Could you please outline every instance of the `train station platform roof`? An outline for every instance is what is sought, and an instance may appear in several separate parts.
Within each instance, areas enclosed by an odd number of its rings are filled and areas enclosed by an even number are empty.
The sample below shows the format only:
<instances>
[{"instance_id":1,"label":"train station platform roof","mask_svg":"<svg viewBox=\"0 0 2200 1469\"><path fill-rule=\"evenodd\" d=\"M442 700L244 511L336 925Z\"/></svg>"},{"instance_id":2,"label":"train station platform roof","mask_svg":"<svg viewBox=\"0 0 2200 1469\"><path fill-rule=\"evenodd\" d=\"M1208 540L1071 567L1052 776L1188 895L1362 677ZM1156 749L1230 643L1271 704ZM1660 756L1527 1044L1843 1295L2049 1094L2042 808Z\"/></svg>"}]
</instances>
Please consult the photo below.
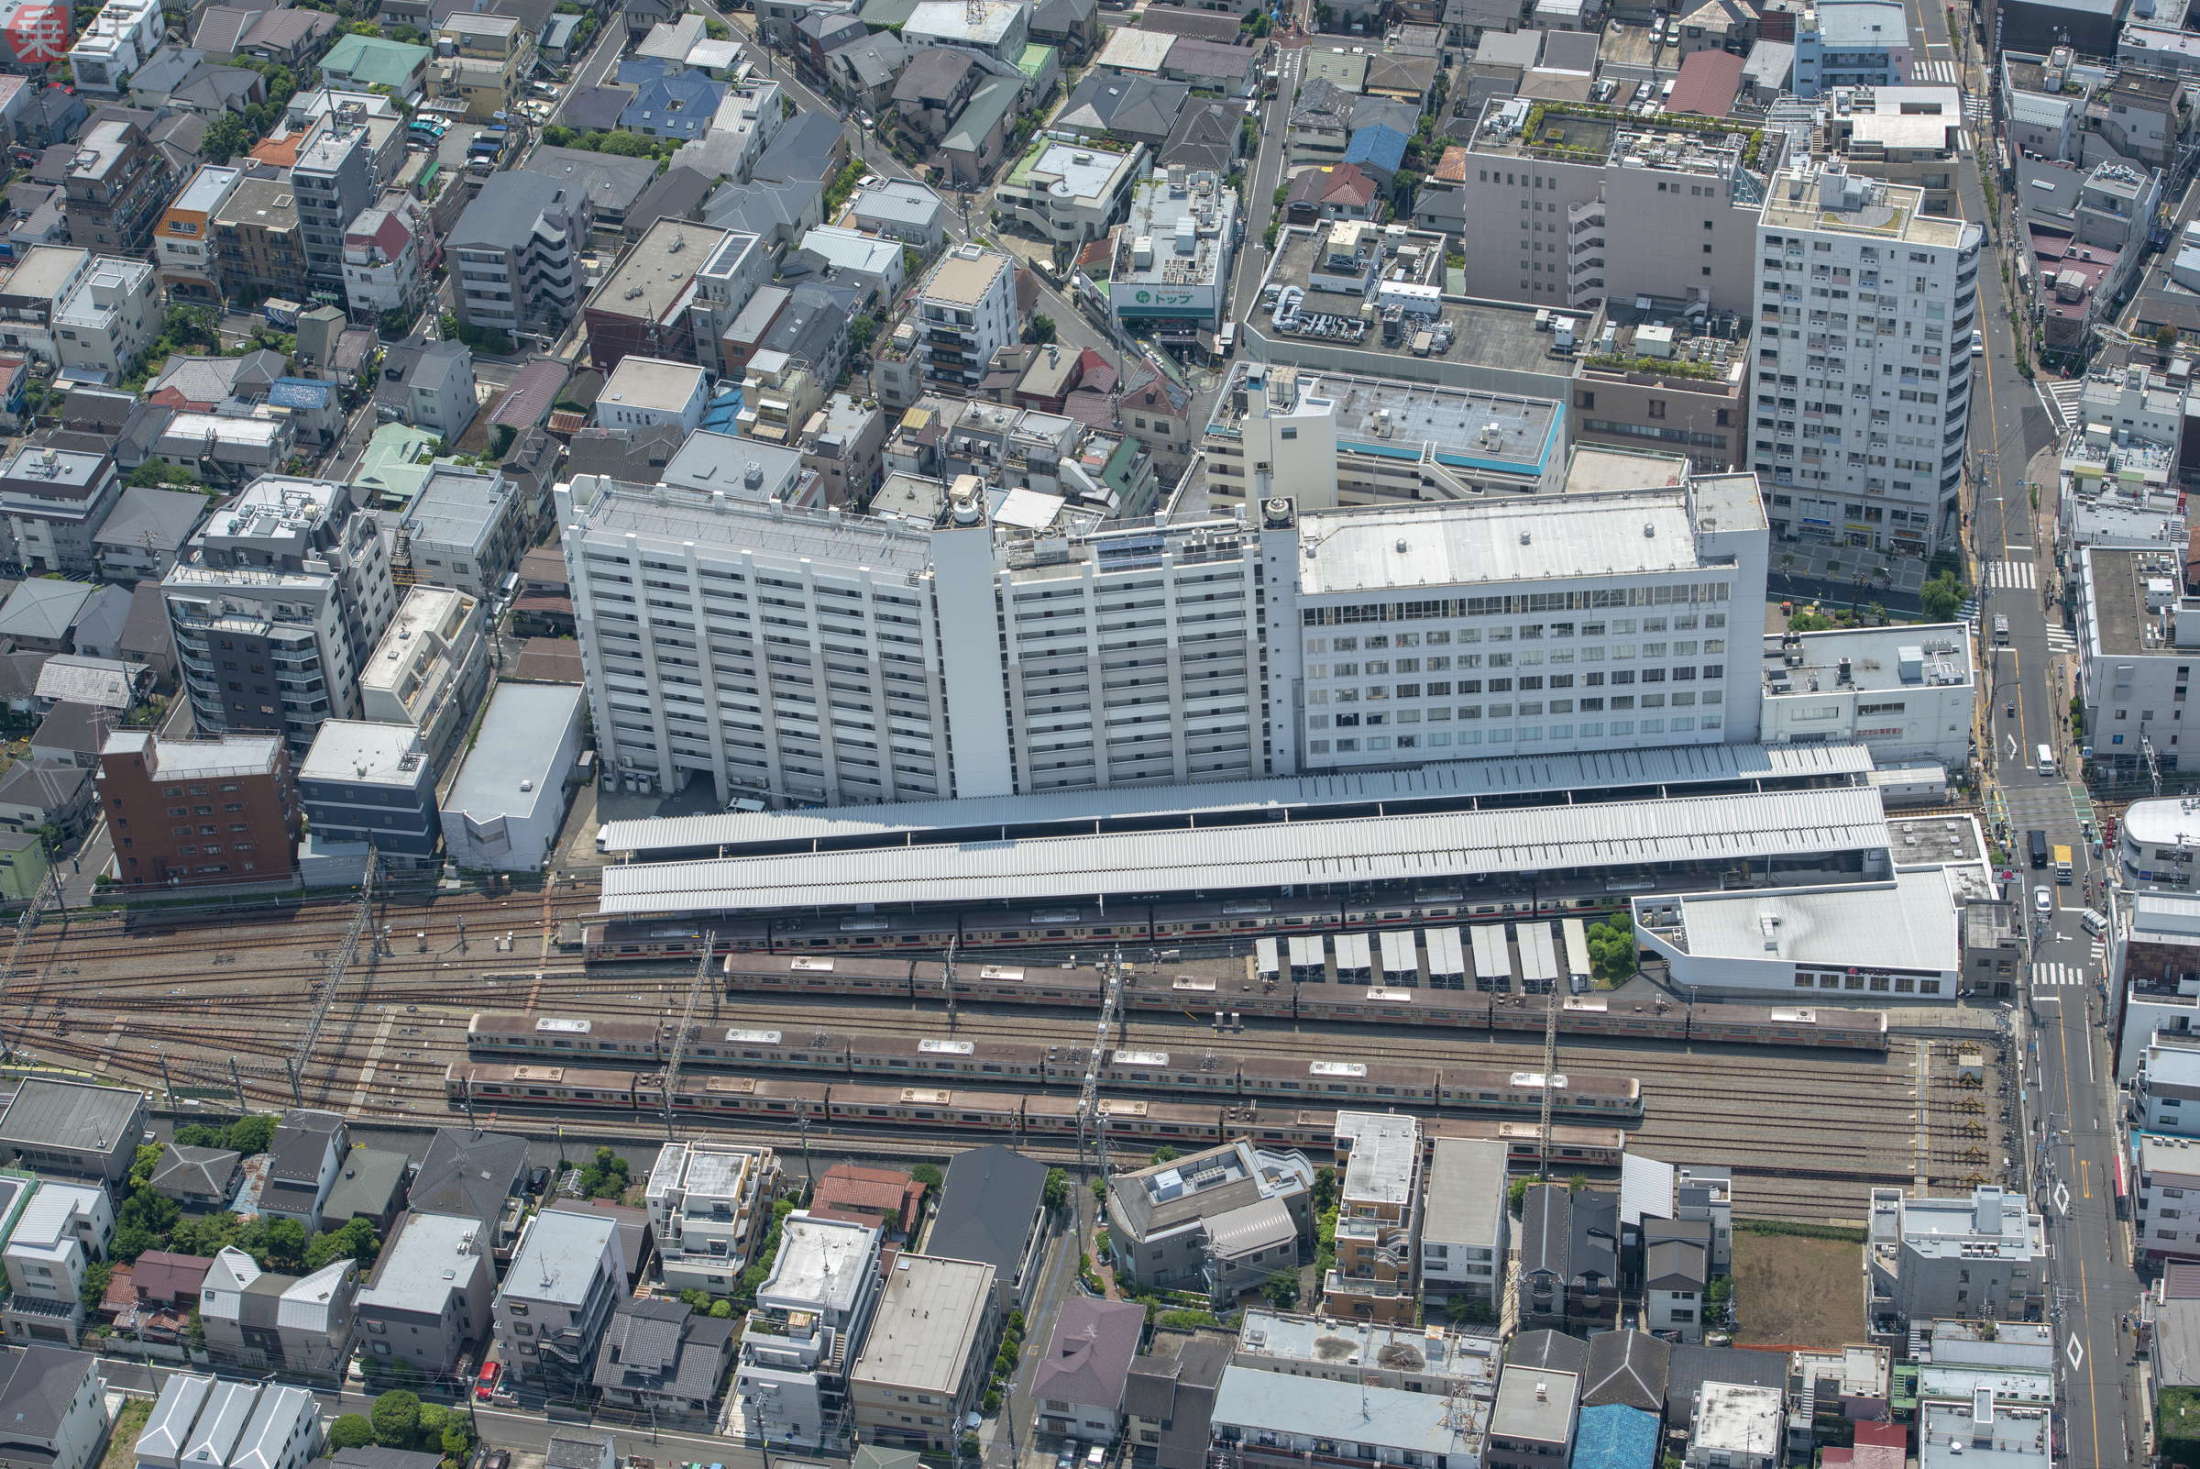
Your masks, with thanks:
<instances>
[{"instance_id":1,"label":"train station platform roof","mask_svg":"<svg viewBox=\"0 0 2200 1469\"><path fill-rule=\"evenodd\" d=\"M1129 787L910 803L731 813L607 822L599 831L599 849L640 859L764 849L883 847L989 833L999 838L1038 828L1065 835L1078 826L1090 833L1195 826L1203 819L1241 826L1331 807L1466 805L1485 799L1586 791L1764 782L1774 786L1858 779L1873 770L1872 756L1863 745L1705 745L1434 763L1413 768L1171 786Z\"/></svg>"},{"instance_id":2,"label":"train station platform roof","mask_svg":"<svg viewBox=\"0 0 2200 1469\"><path fill-rule=\"evenodd\" d=\"M965 842L954 847L920 846L758 855L619 865L604 869L600 912L610 916L993 903L1157 894L1265 891L1291 886L1404 882L1576 872L1666 864L1710 864L1888 849L1890 833L1877 792L1859 786L1335 819Z\"/></svg>"}]
</instances>

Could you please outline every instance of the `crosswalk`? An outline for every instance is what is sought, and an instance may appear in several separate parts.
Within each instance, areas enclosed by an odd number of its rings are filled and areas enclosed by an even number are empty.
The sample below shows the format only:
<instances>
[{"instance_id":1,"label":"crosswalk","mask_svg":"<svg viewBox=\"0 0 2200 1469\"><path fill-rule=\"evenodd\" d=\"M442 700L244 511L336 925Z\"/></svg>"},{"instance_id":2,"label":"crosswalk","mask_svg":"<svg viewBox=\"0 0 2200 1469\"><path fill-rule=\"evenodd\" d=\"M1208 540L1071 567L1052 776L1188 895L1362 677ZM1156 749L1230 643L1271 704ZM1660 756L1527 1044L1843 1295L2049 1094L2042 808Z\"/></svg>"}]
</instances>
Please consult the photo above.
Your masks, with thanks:
<instances>
[{"instance_id":1,"label":"crosswalk","mask_svg":"<svg viewBox=\"0 0 2200 1469\"><path fill-rule=\"evenodd\" d=\"M1991 118L1991 100L1982 94L1966 94L1964 102L1964 115L1970 122L1987 123Z\"/></svg>"},{"instance_id":2,"label":"crosswalk","mask_svg":"<svg viewBox=\"0 0 2200 1469\"><path fill-rule=\"evenodd\" d=\"M2033 987L2060 987L2081 986L2091 983L2095 971L2089 967L2055 962L2046 962L2033 965Z\"/></svg>"},{"instance_id":3,"label":"crosswalk","mask_svg":"<svg viewBox=\"0 0 2200 1469\"><path fill-rule=\"evenodd\" d=\"M2067 430L2079 417L2084 385L2083 381L2059 380L2046 383L2044 389L2050 410L2055 414L2060 428Z\"/></svg>"},{"instance_id":4,"label":"crosswalk","mask_svg":"<svg viewBox=\"0 0 2200 1469\"><path fill-rule=\"evenodd\" d=\"M2034 589L2038 586L2036 565L2026 561L1996 560L1985 563L1985 585L1990 588L2022 590Z\"/></svg>"},{"instance_id":5,"label":"crosswalk","mask_svg":"<svg viewBox=\"0 0 2200 1469\"><path fill-rule=\"evenodd\" d=\"M1957 80L1956 68L1953 60L1923 60L1914 62L1911 69L1911 83L1921 85L1931 84L1954 85Z\"/></svg>"},{"instance_id":6,"label":"crosswalk","mask_svg":"<svg viewBox=\"0 0 2200 1469\"><path fill-rule=\"evenodd\" d=\"M2076 654L2077 644L2074 634L2064 628L2050 624L2046 631L2046 640L2051 654Z\"/></svg>"}]
</instances>

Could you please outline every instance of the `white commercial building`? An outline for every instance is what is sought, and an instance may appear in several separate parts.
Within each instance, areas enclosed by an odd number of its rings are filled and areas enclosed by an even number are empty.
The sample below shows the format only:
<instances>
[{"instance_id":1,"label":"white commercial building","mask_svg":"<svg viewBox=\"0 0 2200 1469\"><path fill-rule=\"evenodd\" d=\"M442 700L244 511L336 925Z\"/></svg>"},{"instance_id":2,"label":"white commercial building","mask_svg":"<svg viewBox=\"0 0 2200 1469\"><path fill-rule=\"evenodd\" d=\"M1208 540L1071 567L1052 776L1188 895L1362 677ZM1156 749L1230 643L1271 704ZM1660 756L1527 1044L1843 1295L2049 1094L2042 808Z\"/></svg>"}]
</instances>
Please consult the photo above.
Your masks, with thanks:
<instances>
[{"instance_id":1,"label":"white commercial building","mask_svg":"<svg viewBox=\"0 0 2200 1469\"><path fill-rule=\"evenodd\" d=\"M1008 171L993 193L995 204L1011 220L1026 225L1048 240L1081 244L1101 237L1120 218L1146 153L1141 143L1124 154L1078 143L1048 140L1040 143Z\"/></svg>"},{"instance_id":2,"label":"white commercial building","mask_svg":"<svg viewBox=\"0 0 2200 1469\"><path fill-rule=\"evenodd\" d=\"M1870 1004L1902 999L1947 1000L1957 995L1964 954L1961 927L1966 902L1988 900L1991 884L1985 867L1973 863L1911 867L1877 882L1639 897L1632 902L1637 941L1669 964L1671 982L1682 991L1831 999L1834 993L1868 995Z\"/></svg>"},{"instance_id":3,"label":"white commercial building","mask_svg":"<svg viewBox=\"0 0 2200 1469\"><path fill-rule=\"evenodd\" d=\"M1852 175L1839 159L1785 168L1774 177L1759 227L1751 462L1762 478L1775 535L1819 543L1861 545L1922 555L1954 542L1972 393L1970 336L1975 324L1982 231L1978 225L1925 213L1922 190Z\"/></svg>"},{"instance_id":4,"label":"white commercial building","mask_svg":"<svg viewBox=\"0 0 2200 1469\"><path fill-rule=\"evenodd\" d=\"M2200 1210L2193 1201L2200 1198L2200 1138L2140 1134L2133 1142L2135 1161L2133 1233L2139 1254L2145 1262L2200 1258Z\"/></svg>"},{"instance_id":5,"label":"white commercial building","mask_svg":"<svg viewBox=\"0 0 2200 1469\"><path fill-rule=\"evenodd\" d=\"M2200 797L2167 797L2135 801L2127 808L2117 828L2114 861L2121 884L2135 890L2194 892L2196 859L2200 859Z\"/></svg>"},{"instance_id":6,"label":"white commercial building","mask_svg":"<svg viewBox=\"0 0 2200 1469\"><path fill-rule=\"evenodd\" d=\"M1014 259L1009 255L970 244L953 247L934 267L916 292L911 314L919 332L925 377L930 381L967 387L978 383L989 368L994 351L1020 340L1020 315L1016 306Z\"/></svg>"},{"instance_id":7,"label":"white commercial building","mask_svg":"<svg viewBox=\"0 0 2200 1469\"><path fill-rule=\"evenodd\" d=\"M1127 217L1115 240L1109 290L1109 307L1124 324L1149 323L1163 334L1201 328L1212 332L1222 325L1237 243L1238 207L1236 192L1215 174L1172 168L1139 180L1132 194Z\"/></svg>"},{"instance_id":8,"label":"white commercial building","mask_svg":"<svg viewBox=\"0 0 2200 1469\"><path fill-rule=\"evenodd\" d=\"M2029 1211L2025 1198L1996 1186L1978 1185L1968 1197L1913 1197L1894 1187L1875 1188L1871 1195L1867 1251L1868 1305L1873 1322L1923 1322L1938 1319L2033 1319L2043 1303L2047 1247L2042 1215Z\"/></svg>"},{"instance_id":9,"label":"white commercial building","mask_svg":"<svg viewBox=\"0 0 2200 1469\"><path fill-rule=\"evenodd\" d=\"M152 344L161 326L155 270L149 261L101 255L93 258L90 270L56 306L51 322L62 367L87 369L119 379L127 375Z\"/></svg>"},{"instance_id":10,"label":"white commercial building","mask_svg":"<svg viewBox=\"0 0 2200 1469\"><path fill-rule=\"evenodd\" d=\"M1766 635L1762 739L1767 744L1810 743L1860 744L1871 750L1880 767L1926 760L1957 771L1968 765L1978 687L1970 627L1962 623Z\"/></svg>"},{"instance_id":11,"label":"white commercial building","mask_svg":"<svg viewBox=\"0 0 2200 1469\"><path fill-rule=\"evenodd\" d=\"M610 429L637 429L670 426L684 436L697 431L709 401L709 376L700 366L630 353L618 362L597 398L592 418L596 427Z\"/></svg>"},{"instance_id":12,"label":"white commercial building","mask_svg":"<svg viewBox=\"0 0 2200 1469\"><path fill-rule=\"evenodd\" d=\"M582 690L569 685L505 682L495 688L473 744L442 806L443 839L450 859L460 867L504 871L539 871L548 861L564 817L566 792L580 753Z\"/></svg>"},{"instance_id":13,"label":"white commercial building","mask_svg":"<svg viewBox=\"0 0 2200 1469\"><path fill-rule=\"evenodd\" d=\"M1688 1447L1683 1461L1688 1469L1777 1469L1784 1462L1786 1410L1784 1392L1779 1388L1706 1381L1698 1387L1691 1410Z\"/></svg>"},{"instance_id":14,"label":"white commercial building","mask_svg":"<svg viewBox=\"0 0 2200 1469\"><path fill-rule=\"evenodd\" d=\"M671 1290L698 1289L716 1295L732 1294L749 1262L761 1216L768 1213L778 1167L772 1149L703 1140L663 1145L649 1177L645 1197L659 1254L663 1279Z\"/></svg>"},{"instance_id":15,"label":"white commercial building","mask_svg":"<svg viewBox=\"0 0 2200 1469\"><path fill-rule=\"evenodd\" d=\"M1765 529L1751 476L1700 477L1678 488L1307 513L1268 499L1253 524L1236 515L1063 534L992 524L976 481L959 480L937 524L924 527L584 476L557 491L598 743L607 769L629 783L668 792L703 774L724 802L746 793L824 802L899 801L1139 784L1172 784L1471 757L1751 742L1757 733L1757 613L1765 590ZM765 595L781 603L784 632L762 634L742 610ZM689 651L704 636L718 650L707 678ZM1730 608L1750 624L1730 638Z\"/></svg>"},{"instance_id":16,"label":"white commercial building","mask_svg":"<svg viewBox=\"0 0 2200 1469\"><path fill-rule=\"evenodd\" d=\"M360 718L369 721L406 725L415 729L430 761L439 767L472 719L487 681L487 650L478 600L463 592L440 586L410 586L359 676Z\"/></svg>"},{"instance_id":17,"label":"white commercial building","mask_svg":"<svg viewBox=\"0 0 2200 1469\"><path fill-rule=\"evenodd\" d=\"M879 1294L880 1231L875 1227L796 1212L782 1221L780 1251L745 1323L734 1385L744 1433L803 1451L815 1451L843 1425L847 1412L847 1372L866 1333Z\"/></svg>"},{"instance_id":18,"label":"white commercial building","mask_svg":"<svg viewBox=\"0 0 2200 1469\"><path fill-rule=\"evenodd\" d=\"M2075 569L2078 655L2077 692L2084 709L2084 743L2095 771L2126 779L2145 776L2149 759L2162 770L2181 769L2183 723L2194 664L2200 661L2200 598L2185 596L2182 546L2138 550L2093 546L2078 552Z\"/></svg>"},{"instance_id":19,"label":"white commercial building","mask_svg":"<svg viewBox=\"0 0 2200 1469\"><path fill-rule=\"evenodd\" d=\"M130 74L143 65L160 45L166 27L160 0L107 0L67 53L74 85L87 92L120 93L126 88Z\"/></svg>"},{"instance_id":20,"label":"white commercial building","mask_svg":"<svg viewBox=\"0 0 2200 1469\"><path fill-rule=\"evenodd\" d=\"M1505 1200L1507 1177L1506 1146L1502 1141L1443 1137L1434 1139L1421 1218L1420 1268L1423 1294L1435 1297L1462 1297L1495 1307L1499 1300L1510 1218Z\"/></svg>"},{"instance_id":21,"label":"white commercial building","mask_svg":"<svg viewBox=\"0 0 2200 1469\"><path fill-rule=\"evenodd\" d=\"M2138 1068L2129 1085L2130 1109L2134 1124L2148 1132L2176 1136L2200 1136L2200 1046L2190 1038L2157 1035L2144 1047Z\"/></svg>"}]
</instances>

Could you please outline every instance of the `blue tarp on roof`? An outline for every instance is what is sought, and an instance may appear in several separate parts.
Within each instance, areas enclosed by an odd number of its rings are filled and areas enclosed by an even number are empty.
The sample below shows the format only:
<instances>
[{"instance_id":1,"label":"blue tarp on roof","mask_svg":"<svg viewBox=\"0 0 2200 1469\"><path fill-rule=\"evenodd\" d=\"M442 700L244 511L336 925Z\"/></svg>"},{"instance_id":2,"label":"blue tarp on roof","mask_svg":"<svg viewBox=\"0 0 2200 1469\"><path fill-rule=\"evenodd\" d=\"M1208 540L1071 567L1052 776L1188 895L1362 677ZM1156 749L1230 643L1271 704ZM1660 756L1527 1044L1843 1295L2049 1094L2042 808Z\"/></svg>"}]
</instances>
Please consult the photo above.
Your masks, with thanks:
<instances>
[{"instance_id":1,"label":"blue tarp on roof","mask_svg":"<svg viewBox=\"0 0 2200 1469\"><path fill-rule=\"evenodd\" d=\"M1402 166L1409 138L1388 124L1377 123L1353 131L1343 158L1344 162L1373 167L1394 174Z\"/></svg>"},{"instance_id":2,"label":"blue tarp on roof","mask_svg":"<svg viewBox=\"0 0 2200 1469\"><path fill-rule=\"evenodd\" d=\"M330 400L333 387L330 383L294 377L283 377L275 380L270 387L267 400L271 405L295 408L316 409L325 407Z\"/></svg>"},{"instance_id":3,"label":"blue tarp on roof","mask_svg":"<svg viewBox=\"0 0 2200 1469\"><path fill-rule=\"evenodd\" d=\"M1572 1462L1574 1469L1655 1469L1659 1430L1658 1416L1624 1404L1605 1404L1581 1410Z\"/></svg>"}]
</instances>

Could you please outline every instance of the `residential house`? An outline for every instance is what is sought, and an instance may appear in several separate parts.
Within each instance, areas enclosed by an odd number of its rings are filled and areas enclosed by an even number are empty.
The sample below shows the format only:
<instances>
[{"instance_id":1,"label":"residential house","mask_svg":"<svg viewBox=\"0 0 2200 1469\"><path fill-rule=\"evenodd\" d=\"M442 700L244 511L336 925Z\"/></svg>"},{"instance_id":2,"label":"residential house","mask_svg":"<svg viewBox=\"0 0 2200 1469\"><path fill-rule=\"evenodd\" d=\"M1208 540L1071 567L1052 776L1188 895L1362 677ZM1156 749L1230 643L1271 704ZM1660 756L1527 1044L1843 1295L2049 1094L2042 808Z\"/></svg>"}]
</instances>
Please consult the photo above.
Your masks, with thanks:
<instances>
[{"instance_id":1,"label":"residential house","mask_svg":"<svg viewBox=\"0 0 2200 1469\"><path fill-rule=\"evenodd\" d=\"M1121 1275L1151 1289L1199 1289L1218 1301L1234 1299L1241 1291L1259 1286L1275 1271L1297 1268L1310 1232L1314 1167L1302 1152L1264 1150L1240 1140L1110 1178L1106 1214L1115 1268Z\"/></svg>"},{"instance_id":2,"label":"residential house","mask_svg":"<svg viewBox=\"0 0 2200 1469\"><path fill-rule=\"evenodd\" d=\"M349 1359L354 1339L355 1263L347 1257L301 1278L264 1272L252 1257L233 1247L219 1251L203 1282L200 1312L209 1360L217 1366L243 1372L275 1372L331 1381L340 1375Z\"/></svg>"},{"instance_id":3,"label":"residential house","mask_svg":"<svg viewBox=\"0 0 2200 1469\"><path fill-rule=\"evenodd\" d=\"M433 54L430 47L368 35L350 34L342 35L322 58L319 66L326 83L364 93L383 87L397 101L411 103L420 99L425 91L428 69Z\"/></svg>"},{"instance_id":4,"label":"residential house","mask_svg":"<svg viewBox=\"0 0 2200 1469\"><path fill-rule=\"evenodd\" d=\"M895 1258L864 1346L848 1377L854 1430L867 1442L945 1453L961 1441L965 1417L976 1407L986 1387L999 1324L995 1306L998 1294L991 1265L925 1254L904 1253Z\"/></svg>"},{"instance_id":5,"label":"residential house","mask_svg":"<svg viewBox=\"0 0 2200 1469\"><path fill-rule=\"evenodd\" d=\"M187 1210L226 1210L236 1198L241 1175L242 1155L235 1150L170 1142L164 1149L160 1161L149 1181L153 1191L178 1202Z\"/></svg>"},{"instance_id":6,"label":"residential house","mask_svg":"<svg viewBox=\"0 0 2200 1469\"><path fill-rule=\"evenodd\" d=\"M137 1439L136 1462L142 1469L307 1469L322 1444L322 1425L314 1395L302 1387L260 1382L239 1382L180 1372L162 1378L160 1391Z\"/></svg>"},{"instance_id":7,"label":"residential house","mask_svg":"<svg viewBox=\"0 0 2200 1469\"><path fill-rule=\"evenodd\" d=\"M61 1182L13 1174L0 1177L7 1198L0 1200L0 1216L8 1219L5 1248L0 1250L9 1289L0 1318L8 1342L77 1345L85 1315L84 1288L89 1271L105 1254L114 1230L114 1209L104 1188L90 1184Z\"/></svg>"},{"instance_id":8,"label":"residential house","mask_svg":"<svg viewBox=\"0 0 2200 1469\"><path fill-rule=\"evenodd\" d=\"M732 1293L750 1261L750 1252L774 1189L779 1166L771 1149L700 1140L665 1143L653 1167L644 1193L666 1283L673 1289L699 1289L718 1296Z\"/></svg>"},{"instance_id":9,"label":"residential house","mask_svg":"<svg viewBox=\"0 0 2200 1469\"><path fill-rule=\"evenodd\" d=\"M361 1353L386 1367L400 1362L430 1378L448 1377L481 1340L491 1321L491 1303L496 1289L492 1230L476 1218L414 1211L404 1214L356 1301Z\"/></svg>"},{"instance_id":10,"label":"residential house","mask_svg":"<svg viewBox=\"0 0 2200 1469\"><path fill-rule=\"evenodd\" d=\"M133 486L122 489L92 539L97 571L106 580L125 584L160 579L175 563L211 506L203 493Z\"/></svg>"},{"instance_id":11,"label":"residential house","mask_svg":"<svg viewBox=\"0 0 2200 1469\"><path fill-rule=\"evenodd\" d=\"M1491 1415L1483 1460L1488 1469L1539 1469L1553 1460L1569 1462L1573 1454L1579 1414L1580 1380L1576 1373L1552 1368L1524 1366L1508 1361L1501 1375Z\"/></svg>"},{"instance_id":12,"label":"residential house","mask_svg":"<svg viewBox=\"0 0 2200 1469\"><path fill-rule=\"evenodd\" d=\"M620 1292L616 1221L605 1215L544 1210L529 1220L493 1305L497 1354L512 1385L568 1397L591 1384L594 1356Z\"/></svg>"},{"instance_id":13,"label":"residential house","mask_svg":"<svg viewBox=\"0 0 2200 1469\"><path fill-rule=\"evenodd\" d=\"M1421 1214L1420 1268L1423 1292L1431 1297L1461 1297L1494 1308L1501 1298L1509 1234L1509 1212L1506 1205L1507 1153L1502 1141L1438 1137L1433 1141Z\"/></svg>"},{"instance_id":14,"label":"residential house","mask_svg":"<svg viewBox=\"0 0 2200 1469\"><path fill-rule=\"evenodd\" d=\"M376 389L377 410L383 417L401 420L438 437L447 445L456 445L479 411L472 351L463 342L414 337L386 349Z\"/></svg>"},{"instance_id":15,"label":"residential house","mask_svg":"<svg viewBox=\"0 0 2200 1469\"><path fill-rule=\"evenodd\" d=\"M116 508L121 494L121 478L110 455L27 444L0 463L0 514L4 514L13 558L32 576L48 572L86 577L99 571L95 537Z\"/></svg>"},{"instance_id":16,"label":"residential house","mask_svg":"<svg viewBox=\"0 0 2200 1469\"><path fill-rule=\"evenodd\" d=\"M1130 1371L1145 1330L1145 1310L1139 1304L1073 1295L1063 1300L1049 1341L1030 1383L1038 1431L1096 1445L1112 1445L1121 1431Z\"/></svg>"},{"instance_id":17,"label":"residential house","mask_svg":"<svg viewBox=\"0 0 2200 1469\"><path fill-rule=\"evenodd\" d=\"M814 1218L867 1225L880 1229L887 1239L902 1243L914 1237L922 1211L925 1185L904 1171L845 1162L832 1165L819 1177L813 1187L807 1213Z\"/></svg>"},{"instance_id":18,"label":"residential house","mask_svg":"<svg viewBox=\"0 0 2200 1469\"><path fill-rule=\"evenodd\" d=\"M1210 1445L1212 1407L1224 1371L1229 1365L1235 1338L1213 1333L1159 1327L1150 1335L1145 1352L1134 1360L1126 1385L1125 1410L1131 1463L1138 1469L1206 1469Z\"/></svg>"},{"instance_id":19,"label":"residential house","mask_svg":"<svg viewBox=\"0 0 2200 1469\"><path fill-rule=\"evenodd\" d=\"M1552 1327L1582 1333L1600 1327L1609 1328L1616 1319L1618 1283L1618 1199L1609 1192L1544 1183L1530 1186L1524 1200L1515 1268L1523 1327Z\"/></svg>"},{"instance_id":20,"label":"residential house","mask_svg":"<svg viewBox=\"0 0 2200 1469\"><path fill-rule=\"evenodd\" d=\"M61 367L102 375L103 380L120 380L134 370L154 341L161 328L154 268L149 261L101 255L93 259L91 269L56 307L51 320Z\"/></svg>"},{"instance_id":21,"label":"residential house","mask_svg":"<svg viewBox=\"0 0 2200 1469\"><path fill-rule=\"evenodd\" d=\"M950 1258L982 1262L991 1267L1002 1315L1027 1305L1043 1255L1050 1216L1045 1201L1046 1167L1003 1145L989 1145L957 1153L947 1168L938 1205L925 1245L928 1252Z\"/></svg>"},{"instance_id":22,"label":"residential house","mask_svg":"<svg viewBox=\"0 0 2200 1469\"><path fill-rule=\"evenodd\" d=\"M500 1253L516 1238L527 1173L528 1144L521 1136L446 1126L435 1132L412 1180L409 1197L413 1212L462 1216L479 1222Z\"/></svg>"},{"instance_id":23,"label":"residential house","mask_svg":"<svg viewBox=\"0 0 2200 1469\"><path fill-rule=\"evenodd\" d=\"M43 1344L21 1347L0 1361L0 1465L8 1469L91 1469L108 1432L110 1419L106 1403L107 1386L94 1355Z\"/></svg>"},{"instance_id":24,"label":"residential house","mask_svg":"<svg viewBox=\"0 0 2200 1469\"><path fill-rule=\"evenodd\" d=\"M285 1111L271 1141L269 1166L258 1204L261 1213L298 1221L311 1232L318 1230L322 1209L350 1144L348 1124L343 1116L333 1112L298 1108Z\"/></svg>"},{"instance_id":25,"label":"residential house","mask_svg":"<svg viewBox=\"0 0 2200 1469\"><path fill-rule=\"evenodd\" d=\"M872 1223L826 1218L798 1210L781 1221L781 1246L743 1327L735 1387L746 1427L763 1438L807 1451L842 1438L848 1421L848 1371L865 1336L880 1293L880 1232Z\"/></svg>"},{"instance_id":26,"label":"residential house","mask_svg":"<svg viewBox=\"0 0 2200 1469\"><path fill-rule=\"evenodd\" d=\"M697 1313L686 1303L665 1298L623 1301L612 1316L597 1357L593 1380L603 1402L613 1408L650 1413L651 1421L712 1423L711 1410L717 1401L732 1358L734 1322Z\"/></svg>"},{"instance_id":27,"label":"residential house","mask_svg":"<svg viewBox=\"0 0 2200 1469\"><path fill-rule=\"evenodd\" d=\"M1683 1342L1696 1343L1702 1339L1708 1285L1710 1278L1710 1225L1702 1221L1645 1221L1643 1228L1644 1263L1642 1277L1645 1328Z\"/></svg>"}]
</instances>

